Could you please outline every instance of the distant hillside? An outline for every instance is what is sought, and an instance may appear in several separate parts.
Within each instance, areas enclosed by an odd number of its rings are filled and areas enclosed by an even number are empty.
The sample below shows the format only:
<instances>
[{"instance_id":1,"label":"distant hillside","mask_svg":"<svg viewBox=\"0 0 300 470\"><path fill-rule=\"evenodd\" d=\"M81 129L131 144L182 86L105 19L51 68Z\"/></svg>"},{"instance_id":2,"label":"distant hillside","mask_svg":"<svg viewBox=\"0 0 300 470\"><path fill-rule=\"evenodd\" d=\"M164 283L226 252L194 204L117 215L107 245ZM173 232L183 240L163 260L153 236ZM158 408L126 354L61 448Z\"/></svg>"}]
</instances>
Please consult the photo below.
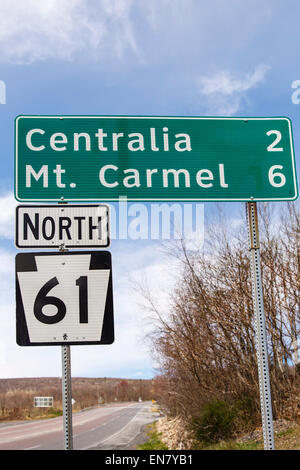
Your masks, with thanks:
<instances>
[{"instance_id":1,"label":"distant hillside","mask_svg":"<svg viewBox=\"0 0 300 470\"><path fill-rule=\"evenodd\" d=\"M0 379L0 420L31 418L42 411L47 413L48 409L35 409L33 405L35 396L49 396L53 397L54 403L53 408L58 411L62 409L61 379L54 377L42 377L40 378L24 378ZM153 389L152 380L136 379L100 378L88 378L74 377L72 380L72 398L75 400L74 411L89 407L116 401L137 401L140 397L144 400L149 400L153 398Z\"/></svg>"}]
</instances>

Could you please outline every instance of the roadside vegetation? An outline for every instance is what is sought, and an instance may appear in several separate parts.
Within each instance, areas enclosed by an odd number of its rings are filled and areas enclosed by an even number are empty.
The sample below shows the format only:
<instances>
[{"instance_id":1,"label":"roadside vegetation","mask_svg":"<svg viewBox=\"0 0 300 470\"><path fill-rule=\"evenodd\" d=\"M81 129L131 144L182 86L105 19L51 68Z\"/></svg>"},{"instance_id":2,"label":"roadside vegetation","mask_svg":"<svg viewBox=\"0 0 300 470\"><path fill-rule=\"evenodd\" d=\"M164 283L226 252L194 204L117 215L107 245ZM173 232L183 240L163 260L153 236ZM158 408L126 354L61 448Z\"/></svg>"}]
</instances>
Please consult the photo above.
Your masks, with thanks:
<instances>
[{"instance_id":1,"label":"roadside vegetation","mask_svg":"<svg viewBox=\"0 0 300 470\"><path fill-rule=\"evenodd\" d=\"M57 378L46 378L39 378L0 379L0 421L30 419L49 418L60 416L62 412L61 379ZM106 403L136 401L140 398L144 401L153 399L153 385L151 380L128 380L113 378L72 378L72 396L75 401L73 407L73 411L77 411L94 406L100 406ZM53 408L34 408L34 396L53 397Z\"/></svg>"},{"instance_id":2,"label":"roadside vegetation","mask_svg":"<svg viewBox=\"0 0 300 470\"><path fill-rule=\"evenodd\" d=\"M140 450L168 450L168 448L166 444L161 440L162 438L162 434L157 431L155 423L148 425L147 439L145 443L138 446L139 451Z\"/></svg>"},{"instance_id":3,"label":"roadside vegetation","mask_svg":"<svg viewBox=\"0 0 300 470\"><path fill-rule=\"evenodd\" d=\"M193 250L186 246L184 240L171 248L170 255L177 257L179 266L177 287L172 294L169 312L162 312L146 289L139 287L151 316L154 328L151 340L162 373L155 378L155 396L163 411L170 420L179 418L185 427L200 446L222 448L224 442L234 442L237 436L249 433L261 425L260 405L251 281L246 223L228 224L220 208L217 218L206 229L206 242L203 250ZM260 212L260 230L261 254L271 387L274 419L300 423L300 369L298 348L299 344L300 312L300 209L296 203L267 204L262 202L259 206ZM225 444L229 446L259 448L260 442L238 444Z\"/></svg>"},{"instance_id":4,"label":"roadside vegetation","mask_svg":"<svg viewBox=\"0 0 300 470\"><path fill-rule=\"evenodd\" d=\"M190 434L188 439L182 439L179 435L174 439L175 430L173 420L170 420L172 424L172 433L167 426L159 426L158 422L149 425L146 442L138 447L139 450L181 450L185 449L190 450L242 450L263 450L264 448L261 428L256 429L253 433L235 438L222 439L217 442L210 442L207 439L203 441L197 439ZM300 450L300 425L290 422L285 422L285 431L275 431L275 446L276 450ZM163 432L159 431L163 428ZM276 421L275 428L276 430Z\"/></svg>"}]
</instances>

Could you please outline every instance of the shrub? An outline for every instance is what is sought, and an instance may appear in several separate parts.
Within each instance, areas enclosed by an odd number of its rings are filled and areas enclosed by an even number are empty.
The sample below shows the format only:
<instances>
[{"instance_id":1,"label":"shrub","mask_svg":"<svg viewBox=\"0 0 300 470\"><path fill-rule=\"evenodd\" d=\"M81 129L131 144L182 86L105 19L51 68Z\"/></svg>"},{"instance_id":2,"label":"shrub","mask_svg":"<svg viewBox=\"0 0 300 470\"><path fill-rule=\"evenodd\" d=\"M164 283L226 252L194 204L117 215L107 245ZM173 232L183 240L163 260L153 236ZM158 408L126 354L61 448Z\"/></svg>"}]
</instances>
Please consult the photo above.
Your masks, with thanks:
<instances>
[{"instance_id":1,"label":"shrub","mask_svg":"<svg viewBox=\"0 0 300 470\"><path fill-rule=\"evenodd\" d=\"M227 439L233 435L235 427L236 410L226 402L221 400L215 400L204 405L199 414L193 418L193 424L195 431L196 438L200 441L207 443L216 442L222 439Z\"/></svg>"},{"instance_id":2,"label":"shrub","mask_svg":"<svg viewBox=\"0 0 300 470\"><path fill-rule=\"evenodd\" d=\"M246 431L250 429L259 424L260 420L260 414L256 404L255 400L249 396L245 396L234 401L234 408L236 416L235 423L237 430Z\"/></svg>"}]
</instances>

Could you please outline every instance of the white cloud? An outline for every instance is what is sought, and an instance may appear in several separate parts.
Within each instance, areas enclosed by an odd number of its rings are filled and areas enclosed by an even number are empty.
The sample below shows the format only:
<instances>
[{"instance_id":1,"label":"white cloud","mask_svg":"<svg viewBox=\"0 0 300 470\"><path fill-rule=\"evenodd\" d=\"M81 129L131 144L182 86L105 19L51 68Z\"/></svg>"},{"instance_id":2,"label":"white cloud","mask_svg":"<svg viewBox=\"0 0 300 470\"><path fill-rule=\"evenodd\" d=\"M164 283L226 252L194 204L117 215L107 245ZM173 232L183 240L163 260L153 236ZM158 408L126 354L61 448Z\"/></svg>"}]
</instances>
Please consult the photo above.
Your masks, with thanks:
<instances>
[{"instance_id":1,"label":"white cloud","mask_svg":"<svg viewBox=\"0 0 300 470\"><path fill-rule=\"evenodd\" d=\"M1 19L0 34L1 55L0 62L29 63L42 60L55 59L71 60L75 55L86 54L96 59L100 59L104 52L110 53L112 57L120 58L126 49L138 55L138 48L132 30L130 18L130 13L132 5L132 0L100 0L96 3L87 2L83 0L23 0L19 2L12 2L8 0L1 0L0 5L0 15Z\"/></svg>"},{"instance_id":2,"label":"white cloud","mask_svg":"<svg viewBox=\"0 0 300 470\"><path fill-rule=\"evenodd\" d=\"M0 237L7 238L14 238L14 226L15 208L17 204L12 193L8 193L0 197Z\"/></svg>"},{"instance_id":3,"label":"white cloud","mask_svg":"<svg viewBox=\"0 0 300 470\"><path fill-rule=\"evenodd\" d=\"M1 287L0 308L5 305L7 315L4 319L2 318L1 324L3 327L3 321L10 317L10 312L14 306L14 254L10 253L4 249L0 249L0 283ZM2 335L2 330L1 332L0 338Z\"/></svg>"},{"instance_id":4,"label":"white cloud","mask_svg":"<svg viewBox=\"0 0 300 470\"><path fill-rule=\"evenodd\" d=\"M224 70L210 77L200 77L199 80L200 87L200 92L205 95L211 95L209 94L219 93L227 95L231 95L234 93L247 91L263 81L266 73L270 67L266 65L258 65L252 74L246 74L242 79L234 78L230 72Z\"/></svg>"},{"instance_id":5,"label":"white cloud","mask_svg":"<svg viewBox=\"0 0 300 470\"><path fill-rule=\"evenodd\" d=\"M241 106L242 101L246 96L246 92L263 82L266 74L270 67L263 64L261 64L256 66L253 73L246 74L242 77L236 77L230 72L226 70L222 70L217 73L210 76L202 76L197 79L200 95L208 97L208 105L210 109L218 114L229 116L237 113Z\"/></svg>"},{"instance_id":6,"label":"white cloud","mask_svg":"<svg viewBox=\"0 0 300 470\"><path fill-rule=\"evenodd\" d=\"M176 270L174 271L176 264L176 260L167 259L163 262L157 258L153 258L153 264L145 268L136 270L131 277L137 281L143 278L147 284L149 291L153 293L153 297L161 307L163 309L167 309L169 304L169 296L175 284L176 280Z\"/></svg>"},{"instance_id":7,"label":"white cloud","mask_svg":"<svg viewBox=\"0 0 300 470\"><path fill-rule=\"evenodd\" d=\"M72 370L74 376L94 375L95 376L113 376L120 375L124 377L134 376L138 371L151 369L152 363L147 345L139 340L140 332L140 328L133 322L129 319L123 327L116 325L115 332L115 340L112 345L84 346L72 347Z\"/></svg>"},{"instance_id":8,"label":"white cloud","mask_svg":"<svg viewBox=\"0 0 300 470\"><path fill-rule=\"evenodd\" d=\"M254 41L258 33L266 28L270 16L269 7L248 0L246 5L238 0L202 2L195 0L113 0L23 0L15 3L10 0L0 0L0 43L1 51L0 62L27 64L39 61L53 60L74 61L83 63L98 62L104 67L105 60L116 66L121 61L123 67L127 65L131 67L139 64L164 65L177 62L180 66L178 72L185 69L185 62L189 56L197 64L209 64L219 50L226 51L226 56L236 52L232 45L237 36L240 51ZM247 20L245 23L245 11L247 11ZM260 15L256 14L259 5Z\"/></svg>"}]
</instances>

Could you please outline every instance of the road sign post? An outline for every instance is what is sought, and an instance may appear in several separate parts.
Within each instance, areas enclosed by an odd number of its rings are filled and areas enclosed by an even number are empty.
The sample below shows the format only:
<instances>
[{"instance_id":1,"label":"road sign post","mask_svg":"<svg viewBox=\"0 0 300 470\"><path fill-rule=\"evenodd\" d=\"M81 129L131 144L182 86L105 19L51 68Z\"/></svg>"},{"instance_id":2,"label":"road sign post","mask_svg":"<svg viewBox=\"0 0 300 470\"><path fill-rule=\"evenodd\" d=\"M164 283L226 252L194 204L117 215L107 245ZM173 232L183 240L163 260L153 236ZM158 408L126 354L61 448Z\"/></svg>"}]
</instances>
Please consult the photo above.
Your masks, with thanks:
<instances>
[{"instance_id":1,"label":"road sign post","mask_svg":"<svg viewBox=\"0 0 300 470\"><path fill-rule=\"evenodd\" d=\"M63 417L64 448L66 450L73 450L73 437L72 414L72 392L71 369L71 349L69 345L61 345L62 367L62 395ZM61 253L67 251L62 244L59 249Z\"/></svg>"},{"instance_id":2,"label":"road sign post","mask_svg":"<svg viewBox=\"0 0 300 470\"><path fill-rule=\"evenodd\" d=\"M64 442L64 446L65 450L73 450L73 442L72 419L72 398L71 375L71 354L69 345L61 346L62 360L62 391L63 413L63 422Z\"/></svg>"},{"instance_id":3,"label":"road sign post","mask_svg":"<svg viewBox=\"0 0 300 470\"><path fill-rule=\"evenodd\" d=\"M264 440L264 446L265 450L274 450L274 438L272 408L270 382L268 359L267 337L265 319L261 271L259 235L258 218L256 202L251 202L246 204L250 255L252 286L252 293L255 319L256 347L258 367L258 372L260 395L263 436Z\"/></svg>"}]
</instances>

